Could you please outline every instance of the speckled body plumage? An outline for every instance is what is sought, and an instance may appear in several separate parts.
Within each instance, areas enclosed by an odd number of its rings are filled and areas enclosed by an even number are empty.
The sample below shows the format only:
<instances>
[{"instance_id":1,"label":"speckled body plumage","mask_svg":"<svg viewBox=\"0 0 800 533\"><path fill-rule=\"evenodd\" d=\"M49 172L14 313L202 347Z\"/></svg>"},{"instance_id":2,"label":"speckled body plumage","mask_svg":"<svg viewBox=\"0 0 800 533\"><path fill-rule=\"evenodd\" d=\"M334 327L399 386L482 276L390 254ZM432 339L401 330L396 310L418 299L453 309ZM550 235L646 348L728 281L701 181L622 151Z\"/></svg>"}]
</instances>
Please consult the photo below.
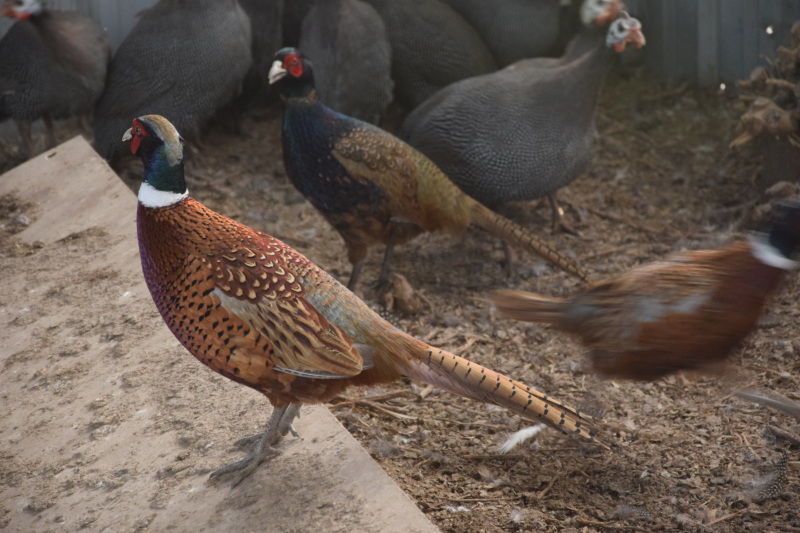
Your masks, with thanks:
<instances>
[{"instance_id":1,"label":"speckled body plumage","mask_svg":"<svg viewBox=\"0 0 800 533\"><path fill-rule=\"evenodd\" d=\"M459 80L491 72L497 69L497 63L478 33L454 10L440 0L366 0L379 12L385 23L392 49L392 77L395 83L395 97L409 109L413 109L439 89Z\"/></svg>"},{"instance_id":2,"label":"speckled body plumage","mask_svg":"<svg viewBox=\"0 0 800 533\"><path fill-rule=\"evenodd\" d=\"M161 187L180 200L168 205L147 207L141 198L154 198L140 193L137 221L142 266L147 285L167 326L193 356L215 371L265 394L275 406L326 401L350 385L368 385L392 381L404 376L430 383L465 396L504 406L532 420L541 420L563 431L589 436L591 430L588 418L537 391L469 361L430 346L401 331L378 316L365 303L299 253L278 240L211 211L187 195L174 195L175 183L182 183L182 160L165 170L166 156L152 153L170 144L174 148L178 143L177 133L171 134L163 117L147 116L134 120L133 132L125 135L145 161L145 188ZM180 175L167 173L180 170Z\"/></svg>"},{"instance_id":3,"label":"speckled body plumage","mask_svg":"<svg viewBox=\"0 0 800 533\"><path fill-rule=\"evenodd\" d=\"M201 129L212 115L236 95L252 62L250 22L245 12L235 0L162 0L145 12L120 46L112 60L106 89L95 108L95 149L104 157L112 161L125 152L117 134L128 126L132 117L150 113L159 113L171 118L186 138L191 140L199 138Z\"/></svg>"},{"instance_id":4,"label":"speckled body plumage","mask_svg":"<svg viewBox=\"0 0 800 533\"><path fill-rule=\"evenodd\" d=\"M319 0L304 18L299 46L313 63L317 89L323 102L330 107L342 113L374 124L378 123L384 111L392 100L394 83L391 78L391 49L384 24L380 16L372 6L360 0Z\"/></svg>"},{"instance_id":5,"label":"speckled body plumage","mask_svg":"<svg viewBox=\"0 0 800 533\"><path fill-rule=\"evenodd\" d=\"M596 134L594 118L598 95L613 51L602 44L605 32L587 29L578 44L564 55L570 61L538 58L521 60L497 72L460 81L442 89L413 111L404 121L400 136L429 157L466 193L492 208L514 201L530 200L553 194L585 172L592 161ZM591 48L580 56L574 52ZM587 41L595 44L586 48Z\"/></svg>"},{"instance_id":6,"label":"speckled body plumage","mask_svg":"<svg viewBox=\"0 0 800 533\"><path fill-rule=\"evenodd\" d=\"M546 55L555 43L559 29L559 16L561 8L559 0L496 0L489 2L485 0L444 0L476 29L492 53L499 66L505 66L522 59L542 56Z\"/></svg>"},{"instance_id":7,"label":"speckled body plumage","mask_svg":"<svg viewBox=\"0 0 800 533\"><path fill-rule=\"evenodd\" d=\"M28 19L16 21L0 41L0 117L9 117L22 122L31 122L41 118L61 119L71 116L89 113L103 90L109 61L111 56L111 48L107 34L95 21L77 12L44 10Z\"/></svg>"},{"instance_id":8,"label":"speckled body plumage","mask_svg":"<svg viewBox=\"0 0 800 533\"><path fill-rule=\"evenodd\" d=\"M368 247L374 244L396 245L404 243L423 231L445 231L456 235L474 224L513 245L517 245L542 256L566 270L585 279L585 273L539 238L488 209L463 193L426 157L392 135L374 126L333 111L319 101L313 88L313 78L307 61L295 66L295 74L290 73L292 66L280 67L280 61L301 61L297 51L286 48L277 54L275 70L280 77L276 84L286 104L282 129L283 156L288 176L296 187L321 213L344 238L350 262L357 266L364 258Z\"/></svg>"},{"instance_id":9,"label":"speckled body plumage","mask_svg":"<svg viewBox=\"0 0 800 533\"><path fill-rule=\"evenodd\" d=\"M578 296L567 300L510 290L494 292L492 299L502 315L520 320L549 323L561 330L578 336L588 349L593 370L606 376L645 380L653 380L675 371L699 368L724 360L729 354L755 326L769 296L784 276L787 270L765 263L753 254L752 241L739 241L719 250L689 251L672 256L666 260L637 267L614 278L597 284Z\"/></svg>"}]
</instances>

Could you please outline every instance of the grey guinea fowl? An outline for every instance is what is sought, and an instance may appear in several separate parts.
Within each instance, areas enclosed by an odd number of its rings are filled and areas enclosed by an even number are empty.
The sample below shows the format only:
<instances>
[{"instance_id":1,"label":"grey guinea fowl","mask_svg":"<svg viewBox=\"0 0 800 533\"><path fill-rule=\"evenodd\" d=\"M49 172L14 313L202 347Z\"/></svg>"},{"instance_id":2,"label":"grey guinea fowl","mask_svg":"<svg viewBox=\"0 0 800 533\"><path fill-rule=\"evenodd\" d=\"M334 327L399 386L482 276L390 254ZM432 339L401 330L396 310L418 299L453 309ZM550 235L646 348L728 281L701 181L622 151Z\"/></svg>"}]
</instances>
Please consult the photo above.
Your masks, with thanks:
<instances>
[{"instance_id":1,"label":"grey guinea fowl","mask_svg":"<svg viewBox=\"0 0 800 533\"><path fill-rule=\"evenodd\" d=\"M594 116L602 81L614 49L621 52L629 41L639 46L645 44L639 22L625 14L608 25L605 41L590 28L580 34L567 51L567 57L586 47L590 50L571 60L528 59L516 63L498 72L453 84L436 94L407 117L401 131L401 137L432 159L464 191L486 205L495 208L508 202L550 197L554 210L554 223L561 221L555 201L556 191L572 182L588 168L592 159L596 134Z\"/></svg>"},{"instance_id":2,"label":"grey guinea fowl","mask_svg":"<svg viewBox=\"0 0 800 533\"><path fill-rule=\"evenodd\" d=\"M126 152L118 133L129 127L131 118L151 113L167 116L188 139L197 139L201 129L211 116L238 93L243 79L252 63L250 20L236 0L161 0L153 7L144 11L136 25L117 50L111 64L107 86L95 109L95 150L111 162Z\"/></svg>"},{"instance_id":3,"label":"grey guinea fowl","mask_svg":"<svg viewBox=\"0 0 800 533\"><path fill-rule=\"evenodd\" d=\"M443 87L459 80L492 72L497 69L497 64L488 48L476 31L456 12L440 0L367 0L379 13L385 22L392 50L392 77L395 83L395 95L399 102L411 110Z\"/></svg>"},{"instance_id":4,"label":"grey guinea fowl","mask_svg":"<svg viewBox=\"0 0 800 533\"><path fill-rule=\"evenodd\" d=\"M478 31L500 66L505 66L521 59L546 55L557 39L559 27L560 0L496 0L489 2L485 0L444 0Z\"/></svg>"},{"instance_id":5,"label":"grey guinea fowl","mask_svg":"<svg viewBox=\"0 0 800 533\"><path fill-rule=\"evenodd\" d=\"M57 11L45 9L39 0L17 0L6 2L0 9L0 15L18 18L0 41L0 120L13 117L30 157L37 152L31 134L31 122L42 117L46 126L48 145L53 146L56 141L51 120L89 113L103 90L111 49L107 34L96 22L84 15L71 11Z\"/></svg>"},{"instance_id":6,"label":"grey guinea fowl","mask_svg":"<svg viewBox=\"0 0 800 533\"><path fill-rule=\"evenodd\" d=\"M322 102L336 111L377 125L383 112L393 98L393 83L391 77L391 49L384 24L380 16L373 7L359 0L318 0L303 20L300 42L300 47L313 64L317 91Z\"/></svg>"},{"instance_id":7,"label":"grey guinea fowl","mask_svg":"<svg viewBox=\"0 0 800 533\"><path fill-rule=\"evenodd\" d=\"M244 107L251 103L258 103L266 100L269 89L267 74L272 63L274 51L281 47L283 42L282 25L284 6L284 0L238 0L251 21L252 45L252 65L243 82L242 92Z\"/></svg>"}]
</instances>

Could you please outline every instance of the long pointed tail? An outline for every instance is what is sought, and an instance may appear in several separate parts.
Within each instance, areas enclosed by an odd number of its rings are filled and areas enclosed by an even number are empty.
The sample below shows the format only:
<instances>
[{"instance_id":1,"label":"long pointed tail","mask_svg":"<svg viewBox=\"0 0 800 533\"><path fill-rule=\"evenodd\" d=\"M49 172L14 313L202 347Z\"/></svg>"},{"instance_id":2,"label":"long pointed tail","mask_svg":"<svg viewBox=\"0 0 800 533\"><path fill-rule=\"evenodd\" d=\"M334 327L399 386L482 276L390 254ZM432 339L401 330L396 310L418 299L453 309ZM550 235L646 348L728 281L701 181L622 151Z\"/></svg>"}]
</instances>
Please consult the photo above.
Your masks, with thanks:
<instances>
[{"instance_id":1,"label":"long pointed tail","mask_svg":"<svg viewBox=\"0 0 800 533\"><path fill-rule=\"evenodd\" d=\"M489 299L501 315L505 317L528 322L539 322L555 324L561 323L567 302L563 299L547 297L534 293L509 289L503 289L489 293Z\"/></svg>"},{"instance_id":2,"label":"long pointed tail","mask_svg":"<svg viewBox=\"0 0 800 533\"><path fill-rule=\"evenodd\" d=\"M407 376L412 379L422 381L444 389L454 393L507 408L535 422L543 422L567 434L576 434L592 440L594 433L591 417L548 396L537 390L473 362L442 350L430 346L412 337L404 335L411 356L404 364Z\"/></svg>"},{"instance_id":3,"label":"long pointed tail","mask_svg":"<svg viewBox=\"0 0 800 533\"><path fill-rule=\"evenodd\" d=\"M588 274L579 266L540 237L480 204L476 203L473 209L472 223L504 241L510 245L522 248L543 258L566 272L576 276L585 281L589 281Z\"/></svg>"}]
</instances>

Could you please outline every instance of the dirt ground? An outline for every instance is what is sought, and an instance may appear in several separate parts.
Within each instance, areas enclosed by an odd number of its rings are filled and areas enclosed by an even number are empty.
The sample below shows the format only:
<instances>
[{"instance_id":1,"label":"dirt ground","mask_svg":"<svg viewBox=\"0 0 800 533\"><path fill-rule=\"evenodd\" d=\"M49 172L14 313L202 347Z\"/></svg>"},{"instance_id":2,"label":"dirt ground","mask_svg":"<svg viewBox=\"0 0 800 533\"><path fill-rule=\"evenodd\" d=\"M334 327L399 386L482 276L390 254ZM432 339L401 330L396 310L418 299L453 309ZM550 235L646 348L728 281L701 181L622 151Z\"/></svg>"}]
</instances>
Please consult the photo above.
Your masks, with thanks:
<instances>
[{"instance_id":1,"label":"dirt ground","mask_svg":"<svg viewBox=\"0 0 800 533\"><path fill-rule=\"evenodd\" d=\"M367 390L352 390L329 407L436 525L447 532L664 530L761 531L800 531L797 466L800 423L785 415L731 396L736 387L776 392L800 400L798 279L791 274L770 304L760 325L725 367L707 375L678 375L650 384L602 380L585 371L581 346L552 329L497 318L480 298L492 289L511 287L564 296L581 287L577 281L530 256L518 253L513 278L504 277L501 244L482 232L472 232L459 241L442 235L424 235L396 251L392 270L405 276L423 304L411 315L394 312L396 323L421 339L500 371L596 415L602 446L570 439L549 429L505 456L494 452L510 433L529 424L505 411L408 383ZM762 201L757 179L760 158L751 146L733 153L727 146L735 136L739 109L735 96L659 81L636 69L612 73L606 83L598 116L599 142L593 169L560 193L568 218L581 235L550 234L547 203L517 204L507 211L512 218L544 234L598 278L685 249L718 247L744 232ZM241 134L214 127L188 157L187 174L191 193L211 208L283 239L343 281L351 272L340 238L289 183L284 173L280 149L280 108L250 113L243 121ZM0 205L4 236L0 242L2 254L23 253L35 258L38 251L15 249L12 233L24 222L25 206ZM383 251L374 248L361 276L360 295L378 310L385 302L375 283ZM217 416L213 410L194 410L190 424L212 425ZM187 419L166 417L161 422L190 435ZM154 309L141 309L132 324L151 323ZM199 364L185 356L198 372L192 383L206 378ZM173 392L189 403L192 394L177 387ZM98 339L75 339L75 350ZM261 413L253 413L252 430L262 423ZM88 297L68 290L55 297ZM5 148L7 166L14 160L13 149ZM114 283L96 272L101 287ZM58 496L42 494L41 507ZM116 423L112 416L96 432ZM43 383L51 388L66 379Z\"/></svg>"}]
</instances>

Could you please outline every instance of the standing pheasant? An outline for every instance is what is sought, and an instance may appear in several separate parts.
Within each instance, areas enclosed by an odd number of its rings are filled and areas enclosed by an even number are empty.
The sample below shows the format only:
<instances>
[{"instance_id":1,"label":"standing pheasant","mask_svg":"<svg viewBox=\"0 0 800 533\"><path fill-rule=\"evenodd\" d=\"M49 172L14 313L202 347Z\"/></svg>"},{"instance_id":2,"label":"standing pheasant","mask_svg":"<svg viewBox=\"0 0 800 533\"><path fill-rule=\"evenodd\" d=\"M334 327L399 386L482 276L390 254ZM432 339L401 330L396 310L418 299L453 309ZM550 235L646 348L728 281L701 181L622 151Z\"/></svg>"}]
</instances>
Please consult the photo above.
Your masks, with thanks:
<instances>
[{"instance_id":1,"label":"standing pheasant","mask_svg":"<svg viewBox=\"0 0 800 533\"><path fill-rule=\"evenodd\" d=\"M214 474L244 469L246 475L262 461L268 450L290 426L300 404L326 402L351 385L374 385L407 377L441 387L457 394L506 407L533 421L543 421L563 431L591 438L591 423L586 416L522 384L469 361L430 346L397 329L374 313L365 303L299 253L278 240L213 212L189 196L184 179L181 137L169 121L155 114L136 118L123 138L144 163L143 183L140 188L137 221L140 252L145 280L164 321L185 348L212 370L265 394L275 409L254 454Z\"/></svg>"},{"instance_id":2,"label":"standing pheasant","mask_svg":"<svg viewBox=\"0 0 800 533\"><path fill-rule=\"evenodd\" d=\"M354 289L368 246L375 244L387 245L380 280L386 279L393 246L407 242L423 231L443 230L456 234L471 226L479 227L508 243L540 255L559 267L583 279L588 278L580 268L537 236L495 213L463 193L440 169L421 153L382 129L331 110L319 101L315 88L312 67L298 49L284 48L278 52L270 72L270 82L276 86L286 105L282 129L283 156L287 174L295 186L343 237L353 268L348 287Z\"/></svg>"},{"instance_id":3,"label":"standing pheasant","mask_svg":"<svg viewBox=\"0 0 800 533\"><path fill-rule=\"evenodd\" d=\"M41 118L45 122L48 146L54 146L56 141L52 120L89 113L103 90L111 54L111 47L107 34L99 24L85 15L72 11L47 10L40 0L18 0L5 2L0 8L0 15L19 19L0 40L0 121L9 117L14 119L29 156L35 155L36 149L31 133L31 122Z\"/></svg>"},{"instance_id":4,"label":"standing pheasant","mask_svg":"<svg viewBox=\"0 0 800 533\"><path fill-rule=\"evenodd\" d=\"M549 323L561 330L577 335L589 349L593 369L606 376L645 380L653 380L675 371L701 367L724 360L735 346L754 328L768 297L776 288L788 270L798 266L791 258L800 248L800 202L782 206L768 234L757 234L717 250L690 251L674 255L665 261L639 266L610 280L597 284L569 301L512 290L497 291L490 297L502 315L524 321Z\"/></svg>"}]
</instances>

